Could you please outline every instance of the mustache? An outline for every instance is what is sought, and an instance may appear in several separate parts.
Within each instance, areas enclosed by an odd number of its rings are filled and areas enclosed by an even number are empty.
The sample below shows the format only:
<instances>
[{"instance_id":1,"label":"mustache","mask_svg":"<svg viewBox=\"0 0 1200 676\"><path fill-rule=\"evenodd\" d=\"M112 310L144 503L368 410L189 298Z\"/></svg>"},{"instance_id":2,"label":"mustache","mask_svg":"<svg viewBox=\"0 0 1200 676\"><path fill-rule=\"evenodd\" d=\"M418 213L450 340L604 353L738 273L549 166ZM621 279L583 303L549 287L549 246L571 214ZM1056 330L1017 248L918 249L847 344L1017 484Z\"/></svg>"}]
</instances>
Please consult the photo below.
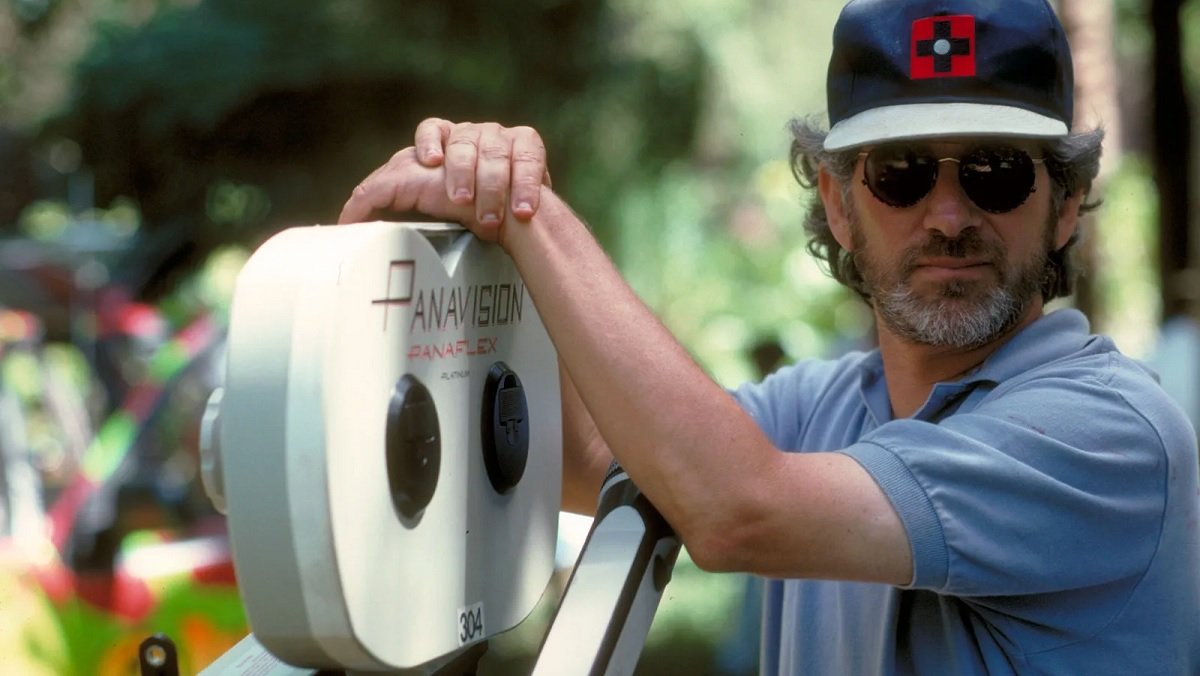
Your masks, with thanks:
<instances>
[{"instance_id":1,"label":"mustache","mask_svg":"<svg viewBox=\"0 0 1200 676\"><path fill-rule=\"evenodd\" d=\"M979 258L993 264L1004 259L1005 255L1002 245L985 241L976 228L967 228L959 237L951 238L937 231L931 231L928 239L923 244L906 250L901 259L901 269L907 273L916 269L920 260L928 258Z\"/></svg>"}]
</instances>

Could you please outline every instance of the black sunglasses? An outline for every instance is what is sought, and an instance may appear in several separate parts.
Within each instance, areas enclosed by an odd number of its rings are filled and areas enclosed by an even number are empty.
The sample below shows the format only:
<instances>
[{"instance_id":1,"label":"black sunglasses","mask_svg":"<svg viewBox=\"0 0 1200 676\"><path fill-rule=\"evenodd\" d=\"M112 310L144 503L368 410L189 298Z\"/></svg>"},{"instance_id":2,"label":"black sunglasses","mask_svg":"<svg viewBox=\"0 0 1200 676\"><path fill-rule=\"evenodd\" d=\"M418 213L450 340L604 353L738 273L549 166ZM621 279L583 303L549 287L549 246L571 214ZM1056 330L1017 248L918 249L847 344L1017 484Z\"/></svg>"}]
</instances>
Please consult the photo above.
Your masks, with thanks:
<instances>
[{"instance_id":1,"label":"black sunglasses","mask_svg":"<svg viewBox=\"0 0 1200 676\"><path fill-rule=\"evenodd\" d=\"M860 153L859 157L865 157L863 182L877 199L894 208L906 208L917 204L933 190L941 162L958 163L958 180L967 197L982 210L997 214L1006 213L1019 207L1035 190L1035 165L1044 162L1044 158L1034 158L1024 151L1010 146L988 146L975 148L959 157L938 157L927 150L907 144L888 144Z\"/></svg>"}]
</instances>

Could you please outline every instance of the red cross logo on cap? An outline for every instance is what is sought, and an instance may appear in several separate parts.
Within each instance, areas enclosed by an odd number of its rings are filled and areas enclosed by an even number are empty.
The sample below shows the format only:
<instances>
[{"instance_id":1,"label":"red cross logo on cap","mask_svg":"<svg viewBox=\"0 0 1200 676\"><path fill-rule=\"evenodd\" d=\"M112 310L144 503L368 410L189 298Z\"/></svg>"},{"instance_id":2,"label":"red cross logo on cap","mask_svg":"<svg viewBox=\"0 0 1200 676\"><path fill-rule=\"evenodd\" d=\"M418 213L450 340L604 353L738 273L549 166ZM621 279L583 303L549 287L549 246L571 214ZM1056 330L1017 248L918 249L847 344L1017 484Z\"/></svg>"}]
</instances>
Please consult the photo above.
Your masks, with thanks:
<instances>
[{"instance_id":1,"label":"red cross logo on cap","mask_svg":"<svg viewBox=\"0 0 1200 676\"><path fill-rule=\"evenodd\" d=\"M967 15L938 16L921 19L914 22L912 32L911 79L921 79L951 77L970 77L976 75L975 40L975 17Z\"/></svg>"}]
</instances>

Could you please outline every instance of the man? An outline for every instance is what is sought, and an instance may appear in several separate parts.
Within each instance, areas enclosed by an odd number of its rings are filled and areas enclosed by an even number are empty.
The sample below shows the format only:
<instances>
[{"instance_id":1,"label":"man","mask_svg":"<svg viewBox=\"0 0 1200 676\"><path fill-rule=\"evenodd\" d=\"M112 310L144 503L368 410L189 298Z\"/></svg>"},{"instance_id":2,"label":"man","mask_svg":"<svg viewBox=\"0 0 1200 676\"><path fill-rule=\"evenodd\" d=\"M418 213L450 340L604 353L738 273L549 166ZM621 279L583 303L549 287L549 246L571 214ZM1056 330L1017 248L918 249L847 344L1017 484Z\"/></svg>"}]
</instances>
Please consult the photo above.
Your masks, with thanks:
<instances>
[{"instance_id":1,"label":"man","mask_svg":"<svg viewBox=\"0 0 1200 676\"><path fill-rule=\"evenodd\" d=\"M361 184L344 207L342 222L365 220L375 209L416 210L462 223L511 254L559 352L564 374L565 506L590 510L607 461L614 455L681 536L695 562L707 570L752 572L767 577L762 666L764 673L847 674L1200 674L1200 542L1195 432L1146 371L1122 355L1074 309L1045 314L1044 302L1070 290L1068 254L1098 161L1099 134L1071 135L1073 67L1062 27L1045 0L852 0L838 19L828 80L829 134L795 122L792 154L798 173L821 197L809 216L810 248L871 305L878 323L878 350L798 364L730 394L712 382L628 288L575 214L544 182L545 151L533 130L427 120L417 130L416 141Z\"/></svg>"}]
</instances>

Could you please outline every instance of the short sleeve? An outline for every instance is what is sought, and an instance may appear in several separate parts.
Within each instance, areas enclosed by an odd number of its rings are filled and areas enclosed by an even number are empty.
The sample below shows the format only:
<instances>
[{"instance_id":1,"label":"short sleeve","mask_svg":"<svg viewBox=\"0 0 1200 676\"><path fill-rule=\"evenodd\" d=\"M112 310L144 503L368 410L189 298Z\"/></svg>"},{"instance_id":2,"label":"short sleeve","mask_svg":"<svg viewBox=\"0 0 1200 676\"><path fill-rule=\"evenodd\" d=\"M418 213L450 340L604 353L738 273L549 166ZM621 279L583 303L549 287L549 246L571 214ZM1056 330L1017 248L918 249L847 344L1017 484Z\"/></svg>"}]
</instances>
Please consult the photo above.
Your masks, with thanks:
<instances>
[{"instance_id":1,"label":"short sleeve","mask_svg":"<svg viewBox=\"0 0 1200 676\"><path fill-rule=\"evenodd\" d=\"M1166 456L1158 431L1111 384L1092 377L1035 379L992 393L971 411L953 415L937 423L906 419L886 423L843 451L867 468L889 497L908 530L916 568L911 586L959 596L1032 594L1084 588L1123 581L1132 585L1152 560L1163 518Z\"/></svg>"},{"instance_id":2,"label":"short sleeve","mask_svg":"<svg viewBox=\"0 0 1200 676\"><path fill-rule=\"evenodd\" d=\"M787 451L813 451L839 449L851 442L862 429L862 419L865 411L859 386L860 372L859 364L864 358L864 353L851 353L837 360L808 360L781 369L759 383L743 385L731 393L777 448ZM833 430L842 430L841 434L829 435Z\"/></svg>"}]
</instances>

